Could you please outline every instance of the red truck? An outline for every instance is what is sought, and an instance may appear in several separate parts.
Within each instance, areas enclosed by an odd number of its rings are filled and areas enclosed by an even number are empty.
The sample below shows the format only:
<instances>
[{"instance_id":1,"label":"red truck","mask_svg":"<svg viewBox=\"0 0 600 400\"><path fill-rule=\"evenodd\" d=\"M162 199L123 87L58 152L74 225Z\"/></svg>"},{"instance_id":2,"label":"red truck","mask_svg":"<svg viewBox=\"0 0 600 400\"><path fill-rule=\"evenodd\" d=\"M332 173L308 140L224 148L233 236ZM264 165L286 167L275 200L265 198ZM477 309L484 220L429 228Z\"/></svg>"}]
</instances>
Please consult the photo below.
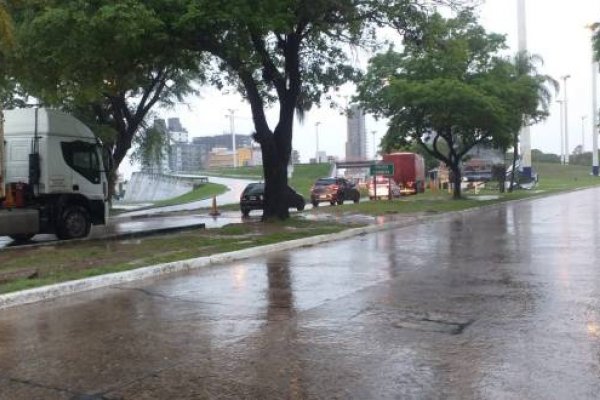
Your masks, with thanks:
<instances>
[{"instance_id":1,"label":"red truck","mask_svg":"<svg viewBox=\"0 0 600 400\"><path fill-rule=\"evenodd\" d=\"M410 194L423 193L425 188L425 166L423 157L418 154L407 152L396 152L398 153L384 154L382 164L394 164L394 173L393 178L400 187L402 194Z\"/></svg>"}]
</instances>

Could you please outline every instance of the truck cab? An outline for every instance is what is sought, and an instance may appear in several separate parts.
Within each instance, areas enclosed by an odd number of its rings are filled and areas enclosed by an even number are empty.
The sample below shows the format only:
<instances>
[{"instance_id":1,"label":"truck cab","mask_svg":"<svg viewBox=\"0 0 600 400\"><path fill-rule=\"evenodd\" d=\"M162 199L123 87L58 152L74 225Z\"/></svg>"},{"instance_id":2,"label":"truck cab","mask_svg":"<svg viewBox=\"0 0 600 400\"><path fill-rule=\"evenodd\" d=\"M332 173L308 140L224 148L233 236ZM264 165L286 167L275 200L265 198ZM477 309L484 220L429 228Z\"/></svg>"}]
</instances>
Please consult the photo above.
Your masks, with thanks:
<instances>
[{"instance_id":1,"label":"truck cab","mask_svg":"<svg viewBox=\"0 0 600 400\"><path fill-rule=\"evenodd\" d=\"M101 145L90 129L77 119L63 112L47 109L22 109L5 111L3 168L4 172L2 186L5 190L0 213L0 235L7 235L20 240L28 239L38 233L54 233L61 239L81 238L88 235L92 224L106 224L108 212L107 205L108 183L102 157Z\"/></svg>"}]
</instances>

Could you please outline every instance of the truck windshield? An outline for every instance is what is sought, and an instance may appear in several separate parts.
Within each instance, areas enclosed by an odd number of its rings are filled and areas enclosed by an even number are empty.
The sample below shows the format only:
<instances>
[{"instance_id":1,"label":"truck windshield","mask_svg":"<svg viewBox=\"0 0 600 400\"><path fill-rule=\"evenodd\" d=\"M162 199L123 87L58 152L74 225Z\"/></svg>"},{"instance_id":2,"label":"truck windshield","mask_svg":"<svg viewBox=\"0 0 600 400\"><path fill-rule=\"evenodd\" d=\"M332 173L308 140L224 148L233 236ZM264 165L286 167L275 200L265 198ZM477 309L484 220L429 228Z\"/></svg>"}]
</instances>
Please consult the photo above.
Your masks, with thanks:
<instances>
[{"instance_id":1,"label":"truck windshield","mask_svg":"<svg viewBox=\"0 0 600 400\"><path fill-rule=\"evenodd\" d=\"M93 183L100 183L100 165L95 144L79 141L73 142L61 142L61 146L64 160L71 168Z\"/></svg>"}]
</instances>

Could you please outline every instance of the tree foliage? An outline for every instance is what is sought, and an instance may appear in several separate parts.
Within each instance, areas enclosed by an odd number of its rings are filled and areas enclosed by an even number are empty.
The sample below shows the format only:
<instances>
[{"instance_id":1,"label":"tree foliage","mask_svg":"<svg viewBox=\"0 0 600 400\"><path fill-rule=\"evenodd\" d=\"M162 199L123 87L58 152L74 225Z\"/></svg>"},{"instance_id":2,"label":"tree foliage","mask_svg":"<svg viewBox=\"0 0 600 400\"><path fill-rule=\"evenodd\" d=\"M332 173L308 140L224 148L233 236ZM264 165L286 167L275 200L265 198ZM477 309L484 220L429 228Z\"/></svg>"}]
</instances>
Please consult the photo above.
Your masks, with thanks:
<instances>
[{"instance_id":1,"label":"tree foliage","mask_svg":"<svg viewBox=\"0 0 600 400\"><path fill-rule=\"evenodd\" d=\"M117 167L126 155L152 107L157 103L170 104L193 92L192 82L201 76L201 56L185 49L172 32L175 16L165 11L168 1L123 0L118 2L107 0L88 1L82 0L65 1L55 0L44 1L26 0L14 11L17 24L17 46L11 60L13 72L28 92L41 100L43 104L61 108L80 117L99 134L110 151Z\"/></svg>"},{"instance_id":2,"label":"tree foliage","mask_svg":"<svg viewBox=\"0 0 600 400\"><path fill-rule=\"evenodd\" d=\"M445 19L438 14L431 14L424 27L424 33L420 40L406 41L403 52L398 52L391 48L387 52L374 57L370 62L368 72L359 87L359 99L367 109L379 116L389 118L389 126L384 142L384 146L399 146L412 141L416 142L426 151L449 167L453 173L454 197L460 198L461 163L469 151L478 144L505 149L511 144L514 132L519 130L525 114L537 119L538 98L533 83L527 76L519 77L514 64L500 56L499 52L505 48L504 36L485 32L470 12L462 11L455 18Z\"/></svg>"},{"instance_id":3,"label":"tree foliage","mask_svg":"<svg viewBox=\"0 0 600 400\"><path fill-rule=\"evenodd\" d=\"M255 140L261 145L265 180L265 205L263 218L285 219L289 216L283 196L287 182L287 165L290 160L294 114L308 110L345 82L358 76L352 60L352 48L374 43L376 28L384 24L392 25L406 34L416 31L415 27L422 14L421 6L414 0L251 0L196 0L186 2L186 9L180 23L189 30L185 36L192 39L191 46L199 51L209 52L214 58L214 72L211 81L219 87L230 85L237 89L250 104L256 133ZM270 125L265 110L271 106L278 106L279 113L277 121Z\"/></svg>"}]
</instances>

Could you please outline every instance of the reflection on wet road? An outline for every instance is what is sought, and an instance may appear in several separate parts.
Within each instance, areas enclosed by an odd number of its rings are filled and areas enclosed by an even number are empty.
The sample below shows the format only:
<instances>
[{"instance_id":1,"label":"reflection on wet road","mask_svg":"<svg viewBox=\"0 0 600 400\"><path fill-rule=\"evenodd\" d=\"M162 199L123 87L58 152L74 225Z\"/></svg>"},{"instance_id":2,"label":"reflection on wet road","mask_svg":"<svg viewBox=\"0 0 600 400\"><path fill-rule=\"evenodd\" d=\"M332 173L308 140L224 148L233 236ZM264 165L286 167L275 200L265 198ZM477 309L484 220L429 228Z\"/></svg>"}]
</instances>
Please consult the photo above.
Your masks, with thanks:
<instances>
[{"instance_id":1,"label":"reflection on wet road","mask_svg":"<svg viewBox=\"0 0 600 400\"><path fill-rule=\"evenodd\" d=\"M537 399L596 398L600 392L600 271L597 244L600 240L600 188L514 204L337 242L216 266L163 279L124 285L38 304L0 311L0 399L73 399L85 395L108 399L288 398L425 399Z\"/></svg>"}]
</instances>

